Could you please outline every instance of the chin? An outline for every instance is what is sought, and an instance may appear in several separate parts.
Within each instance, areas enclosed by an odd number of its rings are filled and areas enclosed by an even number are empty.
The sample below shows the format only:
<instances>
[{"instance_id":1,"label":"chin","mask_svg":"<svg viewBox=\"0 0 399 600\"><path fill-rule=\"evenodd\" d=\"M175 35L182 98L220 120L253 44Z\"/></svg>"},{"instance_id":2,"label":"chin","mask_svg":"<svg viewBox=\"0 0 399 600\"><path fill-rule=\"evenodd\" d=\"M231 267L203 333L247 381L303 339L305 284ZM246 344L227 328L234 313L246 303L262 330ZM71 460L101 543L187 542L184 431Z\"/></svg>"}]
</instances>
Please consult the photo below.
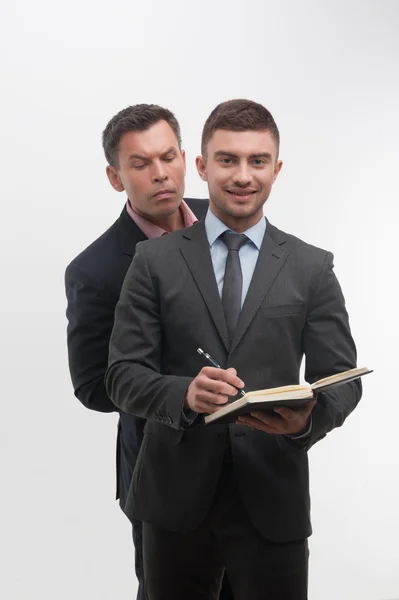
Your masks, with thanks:
<instances>
[{"instance_id":1,"label":"chin","mask_svg":"<svg viewBox=\"0 0 399 600\"><path fill-rule=\"evenodd\" d=\"M226 213L232 217L239 218L248 218L254 215L259 209L258 207L246 205L240 206L235 205L231 206L226 206L225 209Z\"/></svg>"},{"instance_id":2,"label":"chin","mask_svg":"<svg viewBox=\"0 0 399 600\"><path fill-rule=\"evenodd\" d=\"M183 198L179 199L173 198L174 199L164 200L160 202L154 207L153 214L154 217L167 217L173 215L179 208Z\"/></svg>"}]
</instances>

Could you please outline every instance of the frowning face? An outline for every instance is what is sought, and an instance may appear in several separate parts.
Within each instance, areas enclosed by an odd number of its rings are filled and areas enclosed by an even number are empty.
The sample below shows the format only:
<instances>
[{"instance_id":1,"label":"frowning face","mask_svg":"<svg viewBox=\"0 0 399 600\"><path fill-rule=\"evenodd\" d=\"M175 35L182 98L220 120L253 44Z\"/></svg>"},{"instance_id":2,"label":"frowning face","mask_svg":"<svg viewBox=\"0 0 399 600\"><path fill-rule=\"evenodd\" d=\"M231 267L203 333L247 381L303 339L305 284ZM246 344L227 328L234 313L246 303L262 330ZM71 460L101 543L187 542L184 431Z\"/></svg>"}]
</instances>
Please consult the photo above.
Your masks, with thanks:
<instances>
[{"instance_id":1,"label":"frowning face","mask_svg":"<svg viewBox=\"0 0 399 600\"><path fill-rule=\"evenodd\" d=\"M186 167L185 162L185 153L180 149L175 133L166 121L162 120L143 131L131 131L124 134L121 138L118 148L118 166L107 166L107 174L112 186L118 191L125 191L134 210L143 217L153 220L165 218L175 213L179 207L184 195L184 184Z\"/></svg>"}]
</instances>

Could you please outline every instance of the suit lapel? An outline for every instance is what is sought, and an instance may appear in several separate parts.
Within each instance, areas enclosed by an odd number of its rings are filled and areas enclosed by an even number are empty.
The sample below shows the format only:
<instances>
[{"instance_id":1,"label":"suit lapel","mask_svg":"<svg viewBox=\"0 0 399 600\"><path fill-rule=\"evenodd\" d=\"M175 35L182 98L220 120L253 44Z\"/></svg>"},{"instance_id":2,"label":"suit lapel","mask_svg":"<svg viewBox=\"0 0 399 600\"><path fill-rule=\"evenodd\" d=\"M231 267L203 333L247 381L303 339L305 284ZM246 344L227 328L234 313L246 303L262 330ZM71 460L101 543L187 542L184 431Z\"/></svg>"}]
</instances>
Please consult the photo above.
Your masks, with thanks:
<instances>
[{"instance_id":1,"label":"suit lapel","mask_svg":"<svg viewBox=\"0 0 399 600\"><path fill-rule=\"evenodd\" d=\"M213 268L209 246L206 234L204 221L202 220L183 232L180 250L209 311L216 328L228 352L229 345L228 340L228 335L226 323Z\"/></svg>"},{"instance_id":2,"label":"suit lapel","mask_svg":"<svg viewBox=\"0 0 399 600\"><path fill-rule=\"evenodd\" d=\"M280 246L285 243L286 239L278 234L281 233L268 222L267 227L253 275L238 322L236 332L230 350L231 354L237 346L247 330L280 271L288 255Z\"/></svg>"}]
</instances>

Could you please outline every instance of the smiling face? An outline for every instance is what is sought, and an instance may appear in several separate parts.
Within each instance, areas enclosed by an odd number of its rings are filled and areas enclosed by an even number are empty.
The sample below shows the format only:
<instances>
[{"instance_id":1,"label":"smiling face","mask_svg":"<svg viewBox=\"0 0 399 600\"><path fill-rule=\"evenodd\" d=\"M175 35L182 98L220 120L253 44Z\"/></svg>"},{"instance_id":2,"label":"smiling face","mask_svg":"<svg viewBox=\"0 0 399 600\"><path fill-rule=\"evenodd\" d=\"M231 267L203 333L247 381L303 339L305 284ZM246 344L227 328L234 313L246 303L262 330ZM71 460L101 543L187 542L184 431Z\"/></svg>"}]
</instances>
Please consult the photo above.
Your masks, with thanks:
<instances>
[{"instance_id":1,"label":"smiling face","mask_svg":"<svg viewBox=\"0 0 399 600\"><path fill-rule=\"evenodd\" d=\"M282 168L282 161L278 159L278 151L275 139L268 130L254 131L235 131L219 129L213 133L207 144L205 156L197 157L196 163L198 171L202 179L208 183L211 211L232 230L239 232L245 231L257 223L263 217L263 207L270 194L273 184Z\"/></svg>"},{"instance_id":2,"label":"smiling face","mask_svg":"<svg viewBox=\"0 0 399 600\"><path fill-rule=\"evenodd\" d=\"M140 215L151 221L167 218L177 211L182 201L184 192L185 167L185 153L180 148L175 133L166 121L161 120L144 131L131 131L122 135L118 147L118 161L117 166L107 166L107 174L111 184L117 191L125 191L134 210Z\"/></svg>"}]
</instances>

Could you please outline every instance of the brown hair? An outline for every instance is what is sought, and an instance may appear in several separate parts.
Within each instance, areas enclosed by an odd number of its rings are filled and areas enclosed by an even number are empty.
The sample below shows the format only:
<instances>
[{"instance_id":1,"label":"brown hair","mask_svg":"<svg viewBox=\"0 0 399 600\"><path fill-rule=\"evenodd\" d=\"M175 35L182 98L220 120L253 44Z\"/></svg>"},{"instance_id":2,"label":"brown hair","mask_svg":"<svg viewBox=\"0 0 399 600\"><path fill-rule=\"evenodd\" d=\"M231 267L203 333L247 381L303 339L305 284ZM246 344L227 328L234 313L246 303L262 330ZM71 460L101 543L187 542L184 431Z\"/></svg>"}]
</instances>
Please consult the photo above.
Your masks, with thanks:
<instances>
[{"instance_id":1,"label":"brown hair","mask_svg":"<svg viewBox=\"0 0 399 600\"><path fill-rule=\"evenodd\" d=\"M277 146L277 154L279 149L280 137L278 128L270 112L262 105L252 101L244 99L234 99L219 104L211 113L205 123L202 134L201 149L202 154L205 158L208 143L215 131L219 129L235 131L239 132L244 131L259 131L266 130L270 131L276 142Z\"/></svg>"},{"instance_id":2,"label":"brown hair","mask_svg":"<svg viewBox=\"0 0 399 600\"><path fill-rule=\"evenodd\" d=\"M118 166L118 149L119 143L123 134L133 131L144 131L164 119L170 126L174 132L180 149L181 145L181 135L179 123L173 113L169 110L160 106L152 104L138 104L127 107L116 114L108 123L102 134L102 140L104 152L109 165L116 167Z\"/></svg>"}]
</instances>

